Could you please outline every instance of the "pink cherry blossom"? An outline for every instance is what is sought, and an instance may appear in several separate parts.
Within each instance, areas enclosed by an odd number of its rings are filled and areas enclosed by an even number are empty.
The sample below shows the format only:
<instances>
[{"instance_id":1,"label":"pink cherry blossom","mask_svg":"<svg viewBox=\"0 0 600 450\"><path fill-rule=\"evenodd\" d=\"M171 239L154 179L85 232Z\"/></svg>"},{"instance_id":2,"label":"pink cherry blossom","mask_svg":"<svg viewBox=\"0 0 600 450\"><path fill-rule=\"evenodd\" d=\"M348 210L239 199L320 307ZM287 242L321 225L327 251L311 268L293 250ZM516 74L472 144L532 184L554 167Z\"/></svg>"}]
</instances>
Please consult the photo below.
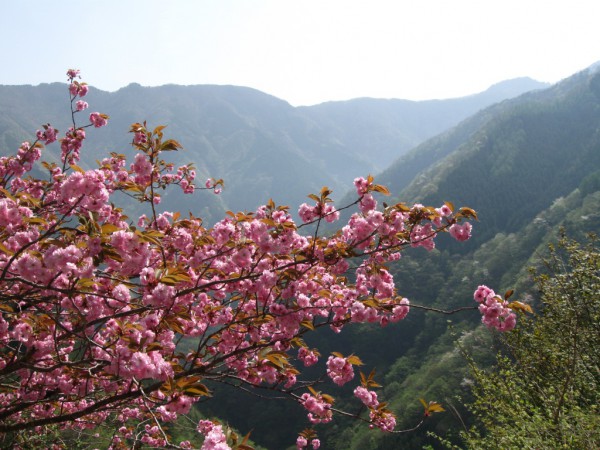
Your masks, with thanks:
<instances>
[{"instance_id":1,"label":"pink cherry blossom","mask_svg":"<svg viewBox=\"0 0 600 450\"><path fill-rule=\"evenodd\" d=\"M47 145L52 143L57 140L57 133L58 131L49 124L43 126L44 131L38 130L36 133L37 139L44 142Z\"/></svg>"},{"instance_id":2,"label":"pink cherry blossom","mask_svg":"<svg viewBox=\"0 0 600 450\"><path fill-rule=\"evenodd\" d=\"M327 373L334 383L341 386L352 380L354 376L354 372L352 366L346 358L338 357L334 356L330 356L327 362Z\"/></svg>"},{"instance_id":3,"label":"pink cherry blossom","mask_svg":"<svg viewBox=\"0 0 600 450\"><path fill-rule=\"evenodd\" d=\"M88 108L88 103L82 100L80 100L76 102L76 111L82 111Z\"/></svg>"},{"instance_id":4,"label":"pink cherry blossom","mask_svg":"<svg viewBox=\"0 0 600 450\"><path fill-rule=\"evenodd\" d=\"M95 113L91 113L89 119L92 124L97 128L102 127L107 125L107 118L103 115L97 112L93 112Z\"/></svg>"},{"instance_id":5,"label":"pink cherry blossom","mask_svg":"<svg viewBox=\"0 0 600 450\"><path fill-rule=\"evenodd\" d=\"M468 240L471 236L471 232L472 226L469 222L466 222L462 224L453 224L449 229L450 235L458 241L464 241Z\"/></svg>"},{"instance_id":6,"label":"pink cherry blossom","mask_svg":"<svg viewBox=\"0 0 600 450\"><path fill-rule=\"evenodd\" d=\"M80 71L81 70L75 69L70 69L67 71L67 75L70 80L72 80L77 77L79 77Z\"/></svg>"}]
</instances>

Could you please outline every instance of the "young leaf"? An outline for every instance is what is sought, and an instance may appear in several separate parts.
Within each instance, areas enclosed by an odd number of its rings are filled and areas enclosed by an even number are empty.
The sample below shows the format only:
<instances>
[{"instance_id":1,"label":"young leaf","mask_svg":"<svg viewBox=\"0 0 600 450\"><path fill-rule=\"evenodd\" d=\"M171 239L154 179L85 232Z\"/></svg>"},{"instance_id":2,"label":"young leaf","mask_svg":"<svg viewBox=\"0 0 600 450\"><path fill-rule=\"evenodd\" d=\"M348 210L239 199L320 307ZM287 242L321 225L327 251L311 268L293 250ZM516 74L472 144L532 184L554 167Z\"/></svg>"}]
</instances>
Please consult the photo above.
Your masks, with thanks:
<instances>
[{"instance_id":1,"label":"young leaf","mask_svg":"<svg viewBox=\"0 0 600 450\"><path fill-rule=\"evenodd\" d=\"M301 326L302 326L312 331L316 330L315 329L314 325L313 325L312 321L308 320L305 320L301 322Z\"/></svg>"},{"instance_id":2,"label":"young leaf","mask_svg":"<svg viewBox=\"0 0 600 450\"><path fill-rule=\"evenodd\" d=\"M207 387L200 383L197 383L193 385L185 388L184 391L185 394L193 397L210 396L211 396L211 394Z\"/></svg>"},{"instance_id":3,"label":"young leaf","mask_svg":"<svg viewBox=\"0 0 600 450\"><path fill-rule=\"evenodd\" d=\"M373 185L372 188L373 191L380 193L387 196L391 195L389 190L385 186L381 185Z\"/></svg>"},{"instance_id":4,"label":"young leaf","mask_svg":"<svg viewBox=\"0 0 600 450\"><path fill-rule=\"evenodd\" d=\"M514 301L510 303L509 302L508 307L513 310L513 311L533 314L533 311L530 305L518 301Z\"/></svg>"},{"instance_id":5,"label":"young leaf","mask_svg":"<svg viewBox=\"0 0 600 450\"><path fill-rule=\"evenodd\" d=\"M359 357L355 355L352 355L348 357L347 360L351 365L359 366L364 365L364 364Z\"/></svg>"}]
</instances>

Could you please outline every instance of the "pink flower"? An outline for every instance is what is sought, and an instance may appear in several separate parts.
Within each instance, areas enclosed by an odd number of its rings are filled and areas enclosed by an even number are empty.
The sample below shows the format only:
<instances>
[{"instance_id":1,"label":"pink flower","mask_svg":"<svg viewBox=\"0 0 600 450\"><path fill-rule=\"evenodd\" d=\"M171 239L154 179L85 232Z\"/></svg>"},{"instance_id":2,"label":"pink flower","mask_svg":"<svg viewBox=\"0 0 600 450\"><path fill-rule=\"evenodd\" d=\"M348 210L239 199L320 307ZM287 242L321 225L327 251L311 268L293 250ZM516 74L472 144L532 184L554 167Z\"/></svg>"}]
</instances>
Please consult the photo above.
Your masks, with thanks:
<instances>
[{"instance_id":1,"label":"pink flower","mask_svg":"<svg viewBox=\"0 0 600 450\"><path fill-rule=\"evenodd\" d=\"M73 81L69 86L69 91L72 97L83 97L87 94L89 90L88 86L84 83L80 83L76 81Z\"/></svg>"},{"instance_id":2,"label":"pink flower","mask_svg":"<svg viewBox=\"0 0 600 450\"><path fill-rule=\"evenodd\" d=\"M482 315L482 322L489 328L494 328L502 332L510 331L516 326L516 315L509 307L508 302L495 294L493 290L484 285L480 285L474 294L474 300L480 303L479 310Z\"/></svg>"},{"instance_id":3,"label":"pink flower","mask_svg":"<svg viewBox=\"0 0 600 450\"><path fill-rule=\"evenodd\" d=\"M307 414L309 420L313 423L327 423L331 421L333 417L333 414L331 410L331 406L327 403L324 400L320 395L316 397L304 392L300 399L300 402L309 413Z\"/></svg>"},{"instance_id":4,"label":"pink flower","mask_svg":"<svg viewBox=\"0 0 600 450\"><path fill-rule=\"evenodd\" d=\"M328 204L323 208L323 212L326 222L331 223L339 219L340 215L340 214L333 205L329 204Z\"/></svg>"},{"instance_id":5,"label":"pink flower","mask_svg":"<svg viewBox=\"0 0 600 450\"><path fill-rule=\"evenodd\" d=\"M134 135L134 144L145 144L147 141L147 137L145 133L143 132L135 132Z\"/></svg>"},{"instance_id":6,"label":"pink flower","mask_svg":"<svg viewBox=\"0 0 600 450\"><path fill-rule=\"evenodd\" d=\"M318 360L318 354L315 352L311 351L304 347L300 347L298 351L298 358L302 361L303 361L305 367L308 367L314 365Z\"/></svg>"},{"instance_id":7,"label":"pink flower","mask_svg":"<svg viewBox=\"0 0 600 450\"><path fill-rule=\"evenodd\" d=\"M57 132L59 131L49 125L51 124L43 125L44 131L38 130L36 134L38 140L44 141L44 144L48 145L49 144L55 142L57 139Z\"/></svg>"},{"instance_id":8,"label":"pink flower","mask_svg":"<svg viewBox=\"0 0 600 450\"><path fill-rule=\"evenodd\" d=\"M311 206L306 203L304 203L299 206L298 214L304 223L307 223L312 221L318 217L318 215L315 210L315 207Z\"/></svg>"},{"instance_id":9,"label":"pink flower","mask_svg":"<svg viewBox=\"0 0 600 450\"><path fill-rule=\"evenodd\" d=\"M227 439L223 431L222 426L207 420L201 420L198 425L197 430L205 436L201 450L231 450L231 449L226 442Z\"/></svg>"},{"instance_id":10,"label":"pink flower","mask_svg":"<svg viewBox=\"0 0 600 450\"><path fill-rule=\"evenodd\" d=\"M464 241L468 240L471 236L471 232L472 226L469 222L465 222L465 223L461 225L457 224L452 225L449 230L451 236L458 241Z\"/></svg>"},{"instance_id":11,"label":"pink flower","mask_svg":"<svg viewBox=\"0 0 600 450\"><path fill-rule=\"evenodd\" d=\"M370 418L373 424L383 431L387 431L389 432L393 431L396 425L396 419L394 415L390 412L380 412L371 410L370 414Z\"/></svg>"},{"instance_id":12,"label":"pink flower","mask_svg":"<svg viewBox=\"0 0 600 450\"><path fill-rule=\"evenodd\" d=\"M296 443L297 449L305 449L308 444L308 442L306 438L302 436L298 436Z\"/></svg>"},{"instance_id":13,"label":"pink flower","mask_svg":"<svg viewBox=\"0 0 600 450\"><path fill-rule=\"evenodd\" d=\"M359 203L360 210L365 214L366 214L370 211L374 210L377 206L377 202L371 194L365 194Z\"/></svg>"},{"instance_id":14,"label":"pink flower","mask_svg":"<svg viewBox=\"0 0 600 450\"><path fill-rule=\"evenodd\" d=\"M80 75L80 70L78 69L70 69L67 71L67 75L69 79L70 80L72 80Z\"/></svg>"},{"instance_id":15,"label":"pink flower","mask_svg":"<svg viewBox=\"0 0 600 450\"><path fill-rule=\"evenodd\" d=\"M93 112L95 113L91 113L89 118L91 123L97 128L102 127L107 125L107 122L108 116L101 114L97 112Z\"/></svg>"},{"instance_id":16,"label":"pink flower","mask_svg":"<svg viewBox=\"0 0 600 450\"><path fill-rule=\"evenodd\" d=\"M358 195L361 196L367 193L368 191L369 184L368 180L367 180L362 177L356 177L354 181L355 188Z\"/></svg>"},{"instance_id":17,"label":"pink flower","mask_svg":"<svg viewBox=\"0 0 600 450\"><path fill-rule=\"evenodd\" d=\"M489 296L493 297L495 296L495 292L491 289L488 287L484 285L480 285L477 289L474 294L474 299L479 303L483 303Z\"/></svg>"},{"instance_id":18,"label":"pink flower","mask_svg":"<svg viewBox=\"0 0 600 450\"><path fill-rule=\"evenodd\" d=\"M400 305L395 306L392 311L392 316L390 320L394 322L397 321L401 320L405 318L409 312L409 301L407 298L403 298L400 303Z\"/></svg>"},{"instance_id":19,"label":"pink flower","mask_svg":"<svg viewBox=\"0 0 600 450\"><path fill-rule=\"evenodd\" d=\"M150 184L153 167L151 163L144 153L139 152L135 155L134 159L134 163L130 165L131 170L135 173L135 182L144 185Z\"/></svg>"},{"instance_id":20,"label":"pink flower","mask_svg":"<svg viewBox=\"0 0 600 450\"><path fill-rule=\"evenodd\" d=\"M379 406L379 402L377 396L377 394L373 391L368 390L362 386L358 386L354 391L354 396L360 399L363 404L369 408L375 409Z\"/></svg>"},{"instance_id":21,"label":"pink flower","mask_svg":"<svg viewBox=\"0 0 600 450\"><path fill-rule=\"evenodd\" d=\"M431 223L427 223L424 225L415 225L410 235L411 239L411 246L416 247L423 246L426 250L431 251L435 246L435 240L434 242L435 233Z\"/></svg>"},{"instance_id":22,"label":"pink flower","mask_svg":"<svg viewBox=\"0 0 600 450\"><path fill-rule=\"evenodd\" d=\"M436 212L441 215L439 216L445 217L450 216L452 213L452 211L449 206L445 205L444 205L439 208L436 208Z\"/></svg>"},{"instance_id":23,"label":"pink flower","mask_svg":"<svg viewBox=\"0 0 600 450\"><path fill-rule=\"evenodd\" d=\"M88 108L88 103L82 100L80 100L76 102L76 111L82 111Z\"/></svg>"},{"instance_id":24,"label":"pink flower","mask_svg":"<svg viewBox=\"0 0 600 450\"><path fill-rule=\"evenodd\" d=\"M331 378L333 382L339 386L343 385L349 381L354 377L354 372L352 366L346 358L330 356L327 362L327 375Z\"/></svg>"}]
</instances>

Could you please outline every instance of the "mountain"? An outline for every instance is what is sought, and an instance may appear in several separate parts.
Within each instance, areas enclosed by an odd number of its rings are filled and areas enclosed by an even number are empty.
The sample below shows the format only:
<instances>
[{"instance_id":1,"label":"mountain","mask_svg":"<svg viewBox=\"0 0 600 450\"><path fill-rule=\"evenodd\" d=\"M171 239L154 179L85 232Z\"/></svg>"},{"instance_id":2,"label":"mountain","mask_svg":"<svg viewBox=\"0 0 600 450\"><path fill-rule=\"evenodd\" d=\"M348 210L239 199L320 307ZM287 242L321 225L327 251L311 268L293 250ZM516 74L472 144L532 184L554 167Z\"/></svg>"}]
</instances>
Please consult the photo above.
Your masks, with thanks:
<instances>
[{"instance_id":1,"label":"mountain","mask_svg":"<svg viewBox=\"0 0 600 450\"><path fill-rule=\"evenodd\" d=\"M545 85L529 79L518 79L500 83L482 93L459 99L413 102L402 100L361 99L345 102L332 102L311 107L293 107L286 102L253 89L233 86L178 86L144 87L132 84L113 93L92 89L86 98L94 111L101 111L111 116L108 128L91 131L82 158L82 166L91 167L110 151L127 153L130 140L127 131L131 123L146 120L150 126L167 125L166 134L180 141L185 149L172 156L176 164L195 163L201 180L209 176L224 179L226 188L220 197L205 196L191 204L188 199L174 192L167 193L162 203L173 209L190 209L207 217L209 222L220 216L224 210L252 210L272 197L278 203L294 207L306 200L306 195L327 185L339 194L348 189L355 177L374 173L413 146L455 124L463 118L492 103ZM0 154L13 153L23 140L31 140L35 130L48 121L63 131L69 126L70 114L66 86L56 83L37 86L0 86ZM57 157L58 147L56 143L48 149Z\"/></svg>"}]
</instances>

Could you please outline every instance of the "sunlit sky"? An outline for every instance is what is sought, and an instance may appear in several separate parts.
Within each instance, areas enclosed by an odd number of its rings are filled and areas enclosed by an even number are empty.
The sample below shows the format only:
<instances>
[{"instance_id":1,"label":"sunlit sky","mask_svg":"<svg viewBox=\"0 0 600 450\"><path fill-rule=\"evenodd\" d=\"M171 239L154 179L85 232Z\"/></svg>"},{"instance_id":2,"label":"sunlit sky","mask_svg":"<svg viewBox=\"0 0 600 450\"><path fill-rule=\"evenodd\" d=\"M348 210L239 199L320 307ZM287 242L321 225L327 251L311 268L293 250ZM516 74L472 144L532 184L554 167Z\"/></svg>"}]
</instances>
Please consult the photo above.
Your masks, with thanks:
<instances>
[{"instance_id":1,"label":"sunlit sky","mask_svg":"<svg viewBox=\"0 0 600 450\"><path fill-rule=\"evenodd\" d=\"M524 76L547 82L556 82L600 60L600 1L594 0L176 0L88 0L77 2L62 0L3 0L0 15L1 84L38 84L43 82L66 81L65 72L70 67L81 69L85 81L100 89L114 91L134 81L146 86L169 84L229 84L253 87L298 106L361 97L421 99L457 97L479 92L499 81Z\"/></svg>"}]
</instances>

